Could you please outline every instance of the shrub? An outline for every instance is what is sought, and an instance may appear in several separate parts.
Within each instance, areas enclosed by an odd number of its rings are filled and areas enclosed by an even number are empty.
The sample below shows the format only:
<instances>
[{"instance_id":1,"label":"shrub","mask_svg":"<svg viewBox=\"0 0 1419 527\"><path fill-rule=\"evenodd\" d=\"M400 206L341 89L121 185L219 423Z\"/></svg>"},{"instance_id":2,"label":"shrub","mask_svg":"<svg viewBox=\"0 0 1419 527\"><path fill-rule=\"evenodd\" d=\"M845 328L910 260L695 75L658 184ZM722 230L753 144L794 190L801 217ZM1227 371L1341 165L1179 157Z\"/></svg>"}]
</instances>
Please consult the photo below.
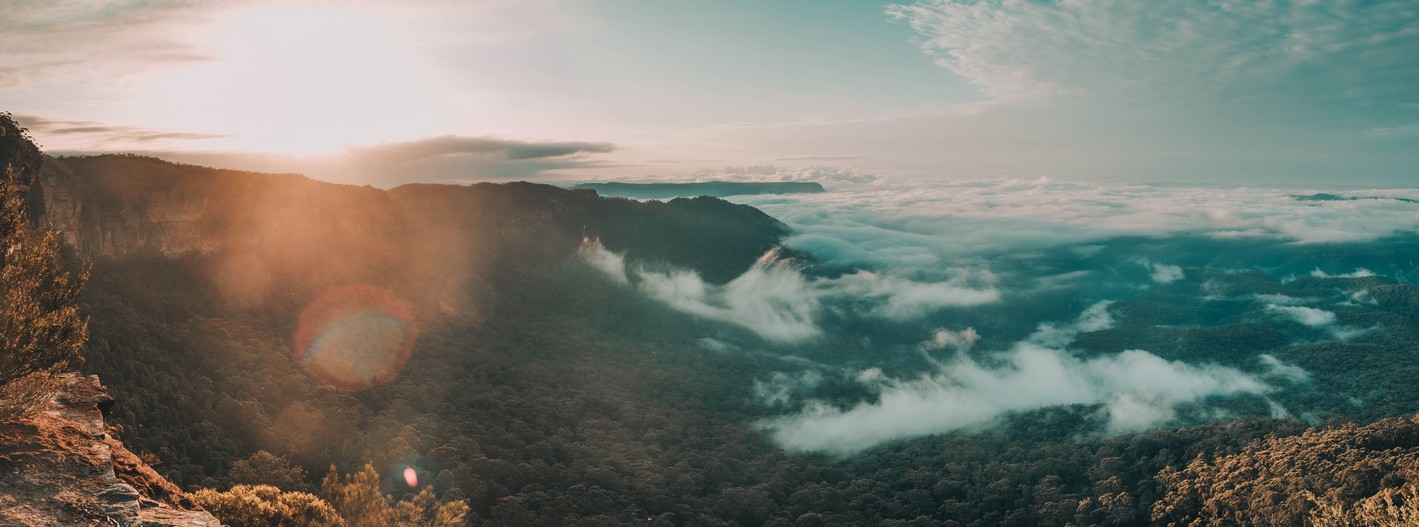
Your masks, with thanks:
<instances>
[{"instance_id":1,"label":"shrub","mask_svg":"<svg viewBox=\"0 0 1419 527\"><path fill-rule=\"evenodd\" d=\"M202 489L190 494L193 500L225 524L234 527L346 527L346 523L328 503L314 495L302 492L284 492L271 485L236 485L224 493L209 489Z\"/></svg>"}]
</instances>

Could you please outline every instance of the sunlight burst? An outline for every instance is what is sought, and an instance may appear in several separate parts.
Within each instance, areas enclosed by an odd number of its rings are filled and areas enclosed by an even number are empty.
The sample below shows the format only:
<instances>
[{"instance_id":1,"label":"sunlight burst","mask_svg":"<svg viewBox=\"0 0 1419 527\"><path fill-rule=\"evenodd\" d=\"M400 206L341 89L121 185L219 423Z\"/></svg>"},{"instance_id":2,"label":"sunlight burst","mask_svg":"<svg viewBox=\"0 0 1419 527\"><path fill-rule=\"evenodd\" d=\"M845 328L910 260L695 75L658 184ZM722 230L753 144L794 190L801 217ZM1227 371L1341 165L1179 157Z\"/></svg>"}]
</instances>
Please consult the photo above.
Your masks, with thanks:
<instances>
[{"instance_id":1,"label":"sunlight burst","mask_svg":"<svg viewBox=\"0 0 1419 527\"><path fill-rule=\"evenodd\" d=\"M158 77L147 92L146 110L170 129L214 131L232 136L207 143L211 147L302 155L334 153L347 147L420 136L438 128L437 101L427 71L416 52L414 38L374 11L329 7L268 6L232 12L194 38L206 42L212 58Z\"/></svg>"}]
</instances>

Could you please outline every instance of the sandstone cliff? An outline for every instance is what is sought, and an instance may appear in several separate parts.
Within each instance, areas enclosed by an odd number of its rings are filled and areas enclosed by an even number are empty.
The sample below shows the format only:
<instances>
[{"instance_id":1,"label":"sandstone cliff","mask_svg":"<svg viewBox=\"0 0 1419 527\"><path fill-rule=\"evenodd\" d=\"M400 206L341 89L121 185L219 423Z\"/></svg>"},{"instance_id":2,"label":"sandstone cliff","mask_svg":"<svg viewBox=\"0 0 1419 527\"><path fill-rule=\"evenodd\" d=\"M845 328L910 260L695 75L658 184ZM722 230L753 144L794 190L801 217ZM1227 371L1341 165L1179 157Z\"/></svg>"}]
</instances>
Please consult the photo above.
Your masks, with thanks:
<instances>
[{"instance_id":1,"label":"sandstone cliff","mask_svg":"<svg viewBox=\"0 0 1419 527\"><path fill-rule=\"evenodd\" d=\"M80 526L84 525L138 527L216 527L220 525L214 517L194 506L180 489L159 475L106 432L104 415L114 403L95 377L70 374L64 380L64 387L44 409L21 421L0 425L0 526Z\"/></svg>"}]
</instances>

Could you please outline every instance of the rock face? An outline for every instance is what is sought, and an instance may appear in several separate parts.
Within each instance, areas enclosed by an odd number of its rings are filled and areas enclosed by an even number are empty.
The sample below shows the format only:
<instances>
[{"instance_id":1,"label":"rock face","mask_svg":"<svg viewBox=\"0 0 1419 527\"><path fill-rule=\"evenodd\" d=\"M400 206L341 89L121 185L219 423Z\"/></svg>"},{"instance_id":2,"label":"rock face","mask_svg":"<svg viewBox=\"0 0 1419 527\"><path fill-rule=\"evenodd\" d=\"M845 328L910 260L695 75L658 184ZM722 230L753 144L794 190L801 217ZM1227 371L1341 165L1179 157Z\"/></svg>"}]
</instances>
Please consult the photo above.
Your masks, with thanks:
<instances>
[{"instance_id":1,"label":"rock face","mask_svg":"<svg viewBox=\"0 0 1419 527\"><path fill-rule=\"evenodd\" d=\"M86 256L119 256L141 251L154 251L170 256L195 252L211 252L219 245L204 227L210 227L202 221L209 210L208 200L211 194L220 192L198 185L184 184L160 173L150 177L145 174L152 169L182 169L180 165L154 163L153 159L128 156L106 156L104 160L80 158L68 160L46 159L42 166L38 183L31 192L29 203L32 210L47 226L60 231L66 242Z\"/></svg>"},{"instance_id":2,"label":"rock face","mask_svg":"<svg viewBox=\"0 0 1419 527\"><path fill-rule=\"evenodd\" d=\"M160 476L105 431L104 415L114 402L100 384L97 377L70 374L63 379L64 387L44 409L23 420L0 425L0 526L33 526L220 527L217 519L193 505L179 488Z\"/></svg>"}]
</instances>

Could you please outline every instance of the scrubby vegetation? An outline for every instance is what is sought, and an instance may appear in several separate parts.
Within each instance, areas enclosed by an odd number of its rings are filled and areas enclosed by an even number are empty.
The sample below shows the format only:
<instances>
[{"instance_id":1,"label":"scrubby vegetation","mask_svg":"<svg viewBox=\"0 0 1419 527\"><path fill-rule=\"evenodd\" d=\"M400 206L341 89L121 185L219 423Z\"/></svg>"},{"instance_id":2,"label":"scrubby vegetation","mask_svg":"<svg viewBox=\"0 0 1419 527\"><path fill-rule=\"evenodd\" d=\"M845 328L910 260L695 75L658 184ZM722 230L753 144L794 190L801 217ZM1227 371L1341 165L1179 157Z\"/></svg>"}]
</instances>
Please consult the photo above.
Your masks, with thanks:
<instances>
[{"instance_id":1,"label":"scrubby vegetation","mask_svg":"<svg viewBox=\"0 0 1419 527\"><path fill-rule=\"evenodd\" d=\"M9 114L0 114L0 420L25 414L49 398L57 387L56 376L80 363L80 350L86 337L87 319L78 312L75 301L87 277L87 271L69 272L60 266L60 243L58 234L31 225L25 202L27 191L36 180L43 160L39 150Z\"/></svg>"}]
</instances>

